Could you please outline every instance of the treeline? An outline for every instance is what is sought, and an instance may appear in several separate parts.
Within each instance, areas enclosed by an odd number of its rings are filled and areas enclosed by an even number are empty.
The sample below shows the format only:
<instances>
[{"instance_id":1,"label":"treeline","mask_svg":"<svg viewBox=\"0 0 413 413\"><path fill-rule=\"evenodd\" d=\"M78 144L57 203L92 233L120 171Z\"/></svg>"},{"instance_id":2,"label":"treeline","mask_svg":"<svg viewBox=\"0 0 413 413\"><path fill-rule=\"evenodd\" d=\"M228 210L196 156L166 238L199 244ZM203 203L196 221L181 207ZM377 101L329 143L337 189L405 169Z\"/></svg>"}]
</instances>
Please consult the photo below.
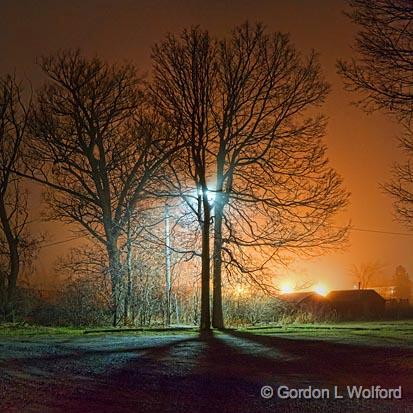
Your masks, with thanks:
<instances>
[{"instance_id":1,"label":"treeline","mask_svg":"<svg viewBox=\"0 0 413 413\"><path fill-rule=\"evenodd\" d=\"M102 283L102 278L92 281L85 276L75 281L71 281L62 286L58 291L51 291L17 288L17 301L19 312L19 320L31 324L48 326L103 327L110 325L113 316L108 303L110 294ZM329 308L321 306L304 307L284 301L258 290L253 294L247 293L241 288L224 290L223 299L223 314L227 325L233 327L257 325L323 322L335 322L339 320L337 313ZM152 277L156 287L152 290L139 290L133 291L129 319L119 325L123 327L152 327L167 326L167 319L162 278ZM172 297L169 318L170 325L198 326L200 321L199 302L199 289L183 289L179 287L174 289Z\"/></svg>"},{"instance_id":2,"label":"treeline","mask_svg":"<svg viewBox=\"0 0 413 413\"><path fill-rule=\"evenodd\" d=\"M329 164L323 139L327 120L319 111L329 91L315 53L301 55L285 34L267 32L263 26L246 23L233 29L226 37L218 38L197 27L185 30L179 35L169 35L152 49L152 71L145 79L133 65L107 62L98 57L88 57L78 50L64 50L39 58L39 65L46 80L43 86L33 92L12 75L1 78L0 103L1 174L0 179L1 256L0 281L2 317L12 321L18 312L17 286L24 270L28 268L43 240L28 231L30 206L23 185L33 182L43 186L47 219L68 223L88 242L59 263L59 269L70 275L72 286L81 285L88 294L103 292L101 299L114 325L140 323L163 320L167 324L171 322L197 322L203 330L224 327L224 312L233 305L226 299L238 288L248 285L250 297L258 291L273 292L274 268L289 256L296 254L314 254L341 243L348 232L332 225L332 219L347 204L348 194L343 188L342 179Z\"/></svg>"}]
</instances>

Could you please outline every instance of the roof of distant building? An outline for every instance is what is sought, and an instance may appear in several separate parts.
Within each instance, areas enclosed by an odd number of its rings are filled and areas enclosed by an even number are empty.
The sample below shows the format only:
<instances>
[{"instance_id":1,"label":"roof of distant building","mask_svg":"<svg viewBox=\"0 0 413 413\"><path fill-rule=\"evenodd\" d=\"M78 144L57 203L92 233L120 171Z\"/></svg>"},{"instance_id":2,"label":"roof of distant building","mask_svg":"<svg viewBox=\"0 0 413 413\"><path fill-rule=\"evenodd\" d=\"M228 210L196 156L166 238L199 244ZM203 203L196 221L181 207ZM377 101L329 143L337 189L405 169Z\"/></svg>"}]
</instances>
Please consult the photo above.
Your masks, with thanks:
<instances>
[{"instance_id":1,"label":"roof of distant building","mask_svg":"<svg viewBox=\"0 0 413 413\"><path fill-rule=\"evenodd\" d=\"M325 301L324 297L317 293L312 291L306 291L302 292L295 292L282 294L279 298L284 301L288 302L292 304L299 304L303 302L304 301Z\"/></svg>"},{"instance_id":2,"label":"roof of distant building","mask_svg":"<svg viewBox=\"0 0 413 413\"><path fill-rule=\"evenodd\" d=\"M373 289L355 289L351 290L340 290L332 291L325 297L329 300L347 302L360 300L368 298L379 298L384 301L385 299Z\"/></svg>"}]
</instances>

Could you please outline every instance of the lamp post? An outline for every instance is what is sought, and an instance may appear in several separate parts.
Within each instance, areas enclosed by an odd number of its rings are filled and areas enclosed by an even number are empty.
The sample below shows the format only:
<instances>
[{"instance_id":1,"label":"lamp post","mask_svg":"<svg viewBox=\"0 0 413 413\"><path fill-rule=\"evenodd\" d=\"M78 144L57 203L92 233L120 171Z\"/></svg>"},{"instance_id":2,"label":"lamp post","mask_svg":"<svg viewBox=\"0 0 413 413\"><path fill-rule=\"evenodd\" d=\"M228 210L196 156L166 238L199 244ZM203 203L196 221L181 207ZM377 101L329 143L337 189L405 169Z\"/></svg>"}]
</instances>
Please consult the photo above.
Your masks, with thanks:
<instances>
[{"instance_id":1,"label":"lamp post","mask_svg":"<svg viewBox=\"0 0 413 413\"><path fill-rule=\"evenodd\" d=\"M171 248L170 229L170 225L169 221L170 217L169 212L169 207L167 203L165 203L164 212L164 220L165 224L164 226L165 248L165 311L165 322L166 326L170 326L171 318Z\"/></svg>"}]
</instances>

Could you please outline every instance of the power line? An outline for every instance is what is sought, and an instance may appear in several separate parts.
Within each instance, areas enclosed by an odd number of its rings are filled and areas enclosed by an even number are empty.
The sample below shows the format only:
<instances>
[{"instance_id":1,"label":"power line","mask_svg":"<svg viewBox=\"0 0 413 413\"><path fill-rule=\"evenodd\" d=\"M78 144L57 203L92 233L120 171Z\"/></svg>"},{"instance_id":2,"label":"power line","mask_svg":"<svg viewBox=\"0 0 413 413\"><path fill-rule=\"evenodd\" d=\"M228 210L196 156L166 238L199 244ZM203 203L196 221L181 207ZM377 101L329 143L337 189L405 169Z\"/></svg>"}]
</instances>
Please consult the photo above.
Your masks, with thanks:
<instances>
[{"instance_id":1,"label":"power line","mask_svg":"<svg viewBox=\"0 0 413 413\"><path fill-rule=\"evenodd\" d=\"M43 219L39 218L35 218L37 219L33 219L24 223L24 225L26 225L36 222L41 222L43 221L44 223Z\"/></svg>"},{"instance_id":2,"label":"power line","mask_svg":"<svg viewBox=\"0 0 413 413\"><path fill-rule=\"evenodd\" d=\"M354 227L350 227L349 230L352 231L366 232L371 233L375 233L391 235L404 236L413 236L413 233L406 233L396 232L381 230L370 229L364 228Z\"/></svg>"},{"instance_id":3,"label":"power line","mask_svg":"<svg viewBox=\"0 0 413 413\"><path fill-rule=\"evenodd\" d=\"M413 236L413 233L405 233L389 231L363 228L355 227L350 227L349 230L351 231L355 231L373 233L402 236ZM83 236L78 236L69 238L67 239L54 242L41 246L41 248L45 248L53 246L67 243L78 239L87 237L87 235L81 235ZM342 227L335 227L338 228L342 229ZM33 220L32 222L36 221L37 220Z\"/></svg>"},{"instance_id":4,"label":"power line","mask_svg":"<svg viewBox=\"0 0 413 413\"><path fill-rule=\"evenodd\" d=\"M43 245L39 248L45 248L53 246L62 244L76 240L82 238L86 237L86 235L82 235L84 236L80 236L69 238L64 240L58 241Z\"/></svg>"},{"instance_id":5,"label":"power line","mask_svg":"<svg viewBox=\"0 0 413 413\"><path fill-rule=\"evenodd\" d=\"M37 219L33 219L22 223L15 228L17 229L30 224L36 222L41 222L43 221L44 223L44 220L40 218L35 218Z\"/></svg>"}]
</instances>

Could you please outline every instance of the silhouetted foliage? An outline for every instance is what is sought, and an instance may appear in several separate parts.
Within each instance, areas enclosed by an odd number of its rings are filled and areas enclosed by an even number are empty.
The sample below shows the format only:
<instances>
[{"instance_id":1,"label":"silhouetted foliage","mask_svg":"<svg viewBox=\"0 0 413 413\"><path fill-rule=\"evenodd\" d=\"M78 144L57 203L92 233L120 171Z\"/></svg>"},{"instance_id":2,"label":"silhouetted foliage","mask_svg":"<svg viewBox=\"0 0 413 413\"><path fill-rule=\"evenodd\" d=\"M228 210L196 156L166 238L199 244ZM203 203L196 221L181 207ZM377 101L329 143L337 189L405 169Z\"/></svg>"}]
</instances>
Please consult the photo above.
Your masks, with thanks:
<instances>
[{"instance_id":1,"label":"silhouetted foliage","mask_svg":"<svg viewBox=\"0 0 413 413\"><path fill-rule=\"evenodd\" d=\"M242 277L265 288L270 284L265 278L283 251L301 251L314 252L342 241L347 229L339 230L331 226L331 217L346 204L348 194L343 190L341 178L328 164L322 139L325 126L325 118L315 113L316 108L323 103L329 88L322 76L316 55L302 57L291 44L287 35L279 33L267 34L262 26L245 23L232 31L230 37L219 40L199 28L186 29L179 38L172 35L153 49L154 73L152 93L158 109L165 120L186 145L186 152L172 163L171 194L182 196L197 217L202 233L202 303L201 326L209 329L210 234L213 230L213 326L223 328L222 303L222 267L232 277Z\"/></svg>"},{"instance_id":2,"label":"silhouetted foliage","mask_svg":"<svg viewBox=\"0 0 413 413\"><path fill-rule=\"evenodd\" d=\"M383 269L386 267L378 261L372 261L370 262L364 262L358 265L353 265L350 270L350 273L354 280L357 286L357 288L360 287L360 289L366 289L371 287L380 285L380 281L379 279L382 275Z\"/></svg>"},{"instance_id":3,"label":"silhouetted foliage","mask_svg":"<svg viewBox=\"0 0 413 413\"><path fill-rule=\"evenodd\" d=\"M367 111L383 110L393 116L402 123L405 133L400 139L400 143L409 159L406 163L396 163L393 169L393 181L383 186L385 190L393 198L396 216L401 222L412 228L413 224L413 172L411 164L413 156L413 75L413 3L409 0L349 0L350 10L347 14L352 21L360 27L354 46L355 56L350 62L338 61L338 69L345 81L345 85L348 90L358 92L362 98L356 102Z\"/></svg>"},{"instance_id":4,"label":"silhouetted foliage","mask_svg":"<svg viewBox=\"0 0 413 413\"><path fill-rule=\"evenodd\" d=\"M396 267L394 274L392 278L392 283L395 287L395 291L394 295L400 299L409 300L411 299L412 291L412 283L406 270L404 267L400 265Z\"/></svg>"},{"instance_id":5,"label":"silhouetted foliage","mask_svg":"<svg viewBox=\"0 0 413 413\"><path fill-rule=\"evenodd\" d=\"M29 215L27 201L27 192L23 185L22 178L15 173L21 168L21 161L23 141L26 131L28 115L30 108L30 97L24 96L22 85L12 76L6 76L0 79L0 317L9 320L13 320L17 310L16 305L16 287L24 269L29 267L36 252L40 237L34 237L28 232L27 224Z\"/></svg>"},{"instance_id":6,"label":"silhouetted foliage","mask_svg":"<svg viewBox=\"0 0 413 413\"><path fill-rule=\"evenodd\" d=\"M87 59L78 51L63 51L40 60L40 67L49 80L37 94L36 104L30 120L30 149L26 157L27 172L23 175L48 187L46 198L49 206L49 218L76 224L79 232L92 238L104 247L112 286L112 295L113 324L118 324L121 302L122 260L120 242L125 233L126 224L145 194L158 170L176 149L174 138L152 114L145 101L143 86L135 68L129 65L112 65L97 58Z\"/></svg>"}]
</instances>

